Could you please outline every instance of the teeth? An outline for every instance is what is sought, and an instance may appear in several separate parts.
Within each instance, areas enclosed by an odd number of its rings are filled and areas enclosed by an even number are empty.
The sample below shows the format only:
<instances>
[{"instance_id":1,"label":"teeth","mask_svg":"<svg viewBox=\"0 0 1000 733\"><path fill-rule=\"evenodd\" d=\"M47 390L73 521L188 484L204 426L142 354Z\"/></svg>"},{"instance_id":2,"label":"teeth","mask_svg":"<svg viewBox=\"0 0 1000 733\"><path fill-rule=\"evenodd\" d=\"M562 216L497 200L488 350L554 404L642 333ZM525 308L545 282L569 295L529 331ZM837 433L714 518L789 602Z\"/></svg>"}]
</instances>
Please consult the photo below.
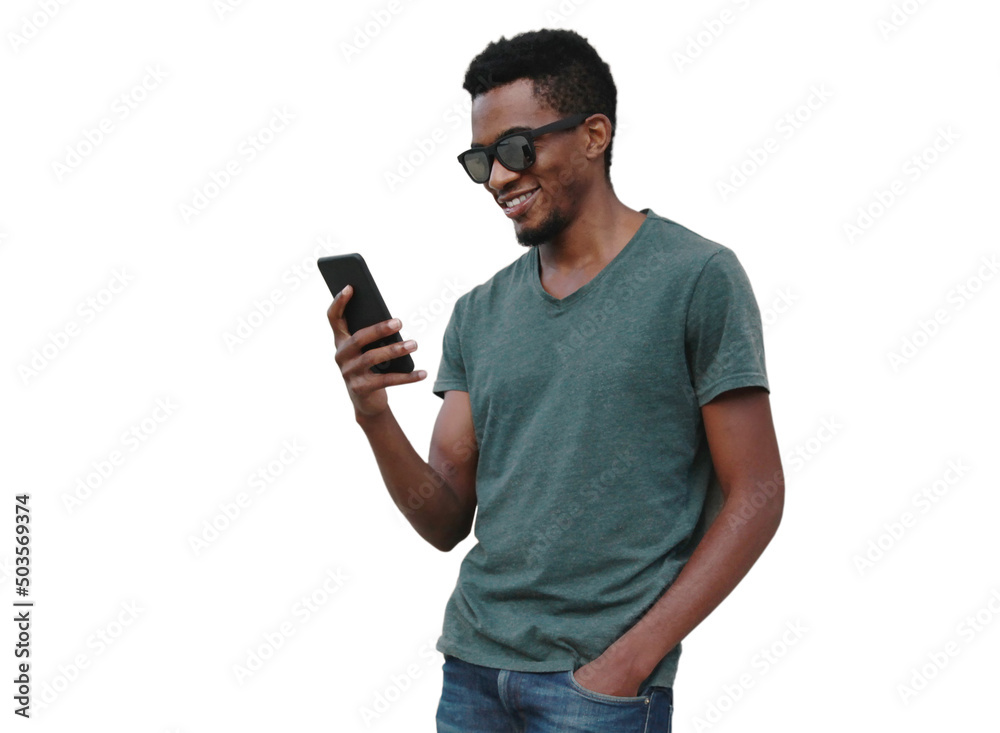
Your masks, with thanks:
<instances>
[{"instance_id":1,"label":"teeth","mask_svg":"<svg viewBox=\"0 0 1000 733\"><path fill-rule=\"evenodd\" d=\"M531 193L527 194L524 194L520 196L506 202L506 207L511 208L518 205L522 203L528 199Z\"/></svg>"}]
</instances>

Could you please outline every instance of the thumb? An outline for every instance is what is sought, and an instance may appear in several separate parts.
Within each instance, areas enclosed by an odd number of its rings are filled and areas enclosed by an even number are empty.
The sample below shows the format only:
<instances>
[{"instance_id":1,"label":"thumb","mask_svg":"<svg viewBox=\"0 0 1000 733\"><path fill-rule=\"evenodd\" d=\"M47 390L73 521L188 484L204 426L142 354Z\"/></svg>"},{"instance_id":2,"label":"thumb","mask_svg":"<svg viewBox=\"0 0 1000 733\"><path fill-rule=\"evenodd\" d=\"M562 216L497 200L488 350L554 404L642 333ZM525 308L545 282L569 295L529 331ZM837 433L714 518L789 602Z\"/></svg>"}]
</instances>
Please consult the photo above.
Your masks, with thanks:
<instances>
[{"instance_id":1,"label":"thumb","mask_svg":"<svg viewBox=\"0 0 1000 733\"><path fill-rule=\"evenodd\" d=\"M329 322L336 336L345 338L349 338L350 334L343 314L347 303L353 293L351 286L347 285L336 295L333 302L329 308L327 313Z\"/></svg>"}]
</instances>

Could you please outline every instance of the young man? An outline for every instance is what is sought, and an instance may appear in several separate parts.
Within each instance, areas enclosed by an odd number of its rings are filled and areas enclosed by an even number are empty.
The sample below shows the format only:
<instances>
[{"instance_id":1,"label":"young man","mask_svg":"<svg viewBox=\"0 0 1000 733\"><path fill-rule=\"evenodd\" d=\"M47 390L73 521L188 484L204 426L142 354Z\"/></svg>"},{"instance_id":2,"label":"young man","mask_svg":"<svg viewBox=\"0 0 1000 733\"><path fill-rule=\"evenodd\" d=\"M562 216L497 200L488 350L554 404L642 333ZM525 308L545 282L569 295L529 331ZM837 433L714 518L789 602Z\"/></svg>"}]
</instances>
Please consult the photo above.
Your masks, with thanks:
<instances>
[{"instance_id":1,"label":"young man","mask_svg":"<svg viewBox=\"0 0 1000 733\"><path fill-rule=\"evenodd\" d=\"M617 92L608 67L584 38L570 31L545 30L493 42L469 65L464 86L472 96L472 148L459 157L467 175L493 197L528 252L457 300L444 336L443 356L433 390L444 401L434 429L428 463L418 457L388 408L385 387L424 379L427 373L375 374L370 366L416 348L412 342L360 352L362 346L400 328L390 321L348 334L342 315L350 292L338 295L328 313L337 343L337 360L390 494L418 533L445 552L469 535L475 513L475 543L463 561L436 649L445 654L444 687L437 713L438 731L667 731L672 713L672 689L683 638L731 592L764 550L781 520L784 490L780 460L770 411L759 312L746 274L732 251L646 209L635 211L617 200L609 179ZM713 486L720 491L721 508L711 504Z\"/></svg>"}]
</instances>

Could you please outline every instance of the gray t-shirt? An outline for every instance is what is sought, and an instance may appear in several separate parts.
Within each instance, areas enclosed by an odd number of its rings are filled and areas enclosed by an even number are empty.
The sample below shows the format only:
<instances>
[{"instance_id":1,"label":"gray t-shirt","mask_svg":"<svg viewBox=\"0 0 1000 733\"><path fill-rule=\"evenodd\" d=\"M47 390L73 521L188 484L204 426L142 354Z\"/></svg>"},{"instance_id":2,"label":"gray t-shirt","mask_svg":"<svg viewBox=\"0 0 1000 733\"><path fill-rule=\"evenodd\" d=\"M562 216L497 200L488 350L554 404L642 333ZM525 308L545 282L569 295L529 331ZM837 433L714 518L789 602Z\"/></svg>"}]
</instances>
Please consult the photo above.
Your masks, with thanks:
<instances>
[{"instance_id":1,"label":"gray t-shirt","mask_svg":"<svg viewBox=\"0 0 1000 733\"><path fill-rule=\"evenodd\" d=\"M647 217L629 243L594 278L564 298L557 299L542 288L536 246L457 300L444 335L442 360L432 391L443 399L445 390L468 391L478 446L476 544L467 552L447 607L437 650L478 665L522 671L547 672L575 669L597 657L641 618L675 579L715 514L705 501L711 485L718 489L699 408L724 391L752 384L767 389L760 313L748 279L734 252L644 208ZM673 686L681 645L669 652L642 684Z\"/></svg>"}]
</instances>

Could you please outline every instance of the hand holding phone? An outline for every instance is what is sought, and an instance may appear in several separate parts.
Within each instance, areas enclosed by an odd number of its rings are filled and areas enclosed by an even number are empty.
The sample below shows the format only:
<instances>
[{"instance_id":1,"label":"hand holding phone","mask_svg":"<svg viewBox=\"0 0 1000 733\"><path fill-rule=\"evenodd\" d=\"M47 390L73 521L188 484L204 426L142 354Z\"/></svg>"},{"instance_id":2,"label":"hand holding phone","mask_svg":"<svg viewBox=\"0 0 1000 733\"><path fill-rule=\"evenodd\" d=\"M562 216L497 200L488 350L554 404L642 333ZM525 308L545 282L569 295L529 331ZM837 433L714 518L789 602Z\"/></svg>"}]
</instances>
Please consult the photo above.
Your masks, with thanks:
<instances>
[{"instance_id":1,"label":"hand holding phone","mask_svg":"<svg viewBox=\"0 0 1000 733\"><path fill-rule=\"evenodd\" d=\"M410 353L416 349L415 341L404 342L398 333L402 325L392 326L388 310L362 257L358 254L319 258L318 266L335 298L328 310L328 316L337 346L337 360L358 415L373 416L387 408L386 386L424 380L427 371L415 371Z\"/></svg>"}]
</instances>

